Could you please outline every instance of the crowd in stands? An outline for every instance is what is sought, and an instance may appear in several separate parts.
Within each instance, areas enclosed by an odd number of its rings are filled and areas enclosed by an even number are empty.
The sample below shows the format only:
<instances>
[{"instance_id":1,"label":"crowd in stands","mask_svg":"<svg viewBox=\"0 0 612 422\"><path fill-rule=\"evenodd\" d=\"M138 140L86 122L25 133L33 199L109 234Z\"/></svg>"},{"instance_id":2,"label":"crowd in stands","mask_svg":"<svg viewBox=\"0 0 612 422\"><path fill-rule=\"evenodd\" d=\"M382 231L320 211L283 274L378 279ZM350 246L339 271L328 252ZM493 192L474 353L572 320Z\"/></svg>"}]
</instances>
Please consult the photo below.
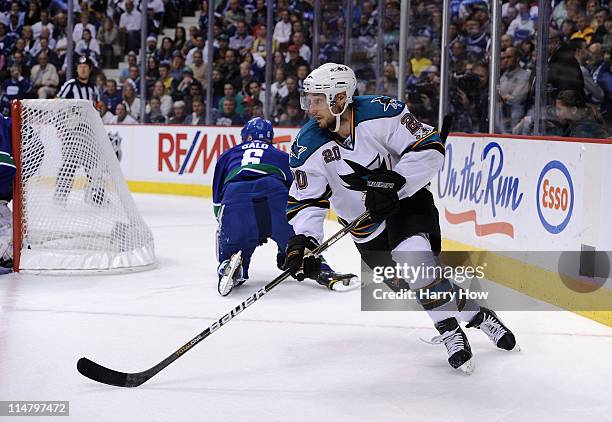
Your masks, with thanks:
<instances>
[{"instance_id":1,"label":"crowd in stands","mask_svg":"<svg viewBox=\"0 0 612 422\"><path fill-rule=\"evenodd\" d=\"M263 115L266 89L270 91L272 117L276 125L301 126L308 117L300 107L301 85L315 62L344 62L345 26L351 24L350 63L358 77L358 93L398 96L400 0L385 0L380 9L376 0L354 1L351 18L347 17L345 0L322 1L317 56L313 59L314 0L275 0L274 28L266 28L266 0L215 0L214 22L208 22L208 1L149 0L147 13L146 63L139 63L142 9L139 0L75 0L74 55L88 55L97 65L94 76L101 98L100 113L106 123L140 123L141 99L147 103L144 123L204 124L207 90L212 90L213 125L240 125L250 118ZM453 130L465 132L487 132L489 94L490 2L485 0L451 0L450 45L441 47L442 0L416 0L411 3L409 19L409 49L404 100L421 120L436 125L438 112L441 51L448 51L450 74L448 111L455 116ZM612 80L609 66L612 49L612 2L605 0L553 0L546 62L549 70L543 111L547 134L570 136L607 135L607 124L612 118L610 99ZM66 0L0 1L0 56L1 106L6 113L12 98L53 98L66 78L67 19ZM499 112L495 120L496 133L532 134L534 124L536 48L538 9L536 0L503 0L502 8L501 67L497 100ZM214 37L211 87L207 83L209 43L206 36L211 23ZM107 79L103 70L115 68L124 59L128 63L116 79ZM186 29L178 24L182 18L195 13L199 23ZM272 57L266 57L266 31L273 31ZM272 66L272 85L265 87L265 65ZM141 92L139 66L145 66L146 92ZM172 28L173 37L164 36L164 28ZM379 56L383 62L378 73Z\"/></svg>"},{"instance_id":2,"label":"crowd in stands","mask_svg":"<svg viewBox=\"0 0 612 422\"><path fill-rule=\"evenodd\" d=\"M551 4L552 17L546 42L548 56L543 59L548 81L542 88L542 111L544 133L551 135L582 137L608 137L607 125L612 121L612 75L610 71L610 59L612 52L612 3L605 0L553 0ZM453 130L464 132L489 132L488 116L491 36L490 2L482 0L451 0L451 18L448 50L450 72L448 109L454 116ZM493 100L498 102L498 113L494 123L495 133L533 134L536 98L536 81L538 2L534 0L503 0L502 5L500 72L497 96ZM433 125L437 120L440 80L440 66L441 2L419 1L411 11L409 31L411 36L412 50L406 83L407 91L405 99L415 114ZM391 49L385 62L384 80L393 88L397 66L393 58L398 44L385 44L386 49Z\"/></svg>"}]
</instances>

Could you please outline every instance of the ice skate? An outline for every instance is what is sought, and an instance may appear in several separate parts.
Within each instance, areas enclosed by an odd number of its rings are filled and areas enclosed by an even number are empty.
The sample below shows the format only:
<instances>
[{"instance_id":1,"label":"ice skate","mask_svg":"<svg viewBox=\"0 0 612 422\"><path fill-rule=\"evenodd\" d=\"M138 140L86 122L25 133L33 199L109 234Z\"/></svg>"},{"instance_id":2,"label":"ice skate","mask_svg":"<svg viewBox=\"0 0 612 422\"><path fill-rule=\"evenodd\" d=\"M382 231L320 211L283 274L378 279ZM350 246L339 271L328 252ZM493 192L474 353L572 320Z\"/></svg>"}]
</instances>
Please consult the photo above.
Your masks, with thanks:
<instances>
[{"instance_id":1,"label":"ice skate","mask_svg":"<svg viewBox=\"0 0 612 422\"><path fill-rule=\"evenodd\" d=\"M343 291L350 290L356 287L359 283L359 278L355 274L349 273L345 274L339 273L329 270L322 270L316 278L316 282L332 290L337 291Z\"/></svg>"},{"instance_id":2,"label":"ice skate","mask_svg":"<svg viewBox=\"0 0 612 422\"><path fill-rule=\"evenodd\" d=\"M474 370L474 366L471 349L466 335L458 324L456 318L449 318L435 324L435 328L439 331L440 335L435 337L430 341L425 341L430 344L439 344L443 343L446 347L449 357L448 362L453 368L458 369L467 374L471 374Z\"/></svg>"},{"instance_id":3,"label":"ice skate","mask_svg":"<svg viewBox=\"0 0 612 422\"><path fill-rule=\"evenodd\" d=\"M520 351L520 347L516 344L516 340L514 335L503 323L496 314L495 312L487 308L481 306L479 311L472 321L467 324L466 328L477 328L484 332L497 347L504 350L515 350Z\"/></svg>"},{"instance_id":4,"label":"ice skate","mask_svg":"<svg viewBox=\"0 0 612 422\"><path fill-rule=\"evenodd\" d=\"M241 251L238 251L229 259L222 262L218 268L219 279L218 286L219 295L226 296L231 292L233 288L242 284L246 281L243 277Z\"/></svg>"}]
</instances>

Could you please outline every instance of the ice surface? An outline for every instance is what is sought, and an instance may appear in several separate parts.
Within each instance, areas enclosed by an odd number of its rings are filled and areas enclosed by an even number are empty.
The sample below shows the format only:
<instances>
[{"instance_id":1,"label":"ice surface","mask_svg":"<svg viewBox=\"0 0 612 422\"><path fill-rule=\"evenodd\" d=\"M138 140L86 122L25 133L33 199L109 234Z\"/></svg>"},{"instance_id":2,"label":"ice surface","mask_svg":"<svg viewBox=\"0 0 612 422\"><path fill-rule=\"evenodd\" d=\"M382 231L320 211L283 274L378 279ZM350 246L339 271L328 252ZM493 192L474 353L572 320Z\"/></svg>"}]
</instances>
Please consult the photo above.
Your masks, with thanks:
<instances>
[{"instance_id":1,"label":"ice surface","mask_svg":"<svg viewBox=\"0 0 612 422\"><path fill-rule=\"evenodd\" d=\"M251 280L224 298L218 295L216 285L215 226L210 199L135 194L138 207L154 232L159 264L153 271L121 275L69 277L22 275L9 275L0 277L0 400L70 400L70 421L106 421L537 421L612 420L612 329L568 312L500 312L500 316L515 331L522 353L497 351L481 331L467 330L475 356L476 370L472 376L465 376L447 365L445 347L426 345L418 339L437 335L424 312L360 312L359 291L333 293L311 282L286 281L144 385L130 390L98 384L81 376L75 369L81 355L117 370L136 372L154 365L279 273L275 266L275 249L270 243L257 250L250 270ZM325 255L336 270L359 272L357 251L347 237ZM340 227L328 221L328 235Z\"/></svg>"}]
</instances>

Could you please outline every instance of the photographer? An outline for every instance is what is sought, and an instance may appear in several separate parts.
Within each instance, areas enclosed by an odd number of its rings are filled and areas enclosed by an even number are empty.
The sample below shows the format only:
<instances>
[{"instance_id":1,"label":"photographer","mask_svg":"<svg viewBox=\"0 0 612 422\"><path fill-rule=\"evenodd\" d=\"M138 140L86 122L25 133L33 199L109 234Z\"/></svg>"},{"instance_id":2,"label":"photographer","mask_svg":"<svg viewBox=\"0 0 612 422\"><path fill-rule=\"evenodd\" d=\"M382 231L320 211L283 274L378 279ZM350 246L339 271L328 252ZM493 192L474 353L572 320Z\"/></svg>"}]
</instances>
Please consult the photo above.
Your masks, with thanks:
<instances>
[{"instance_id":1,"label":"photographer","mask_svg":"<svg viewBox=\"0 0 612 422\"><path fill-rule=\"evenodd\" d=\"M450 107L450 112L455 116L452 130L465 133L478 132L484 133L488 132L488 69L486 65L482 63L477 63L472 66L471 70L463 74L456 74L452 77L449 91Z\"/></svg>"},{"instance_id":2,"label":"photographer","mask_svg":"<svg viewBox=\"0 0 612 422\"><path fill-rule=\"evenodd\" d=\"M406 93L406 104L413 114L422 122L433 125L437 117L437 110L440 80L438 68L435 66L430 66L422 70L420 77L416 83L411 84L407 84Z\"/></svg>"}]
</instances>

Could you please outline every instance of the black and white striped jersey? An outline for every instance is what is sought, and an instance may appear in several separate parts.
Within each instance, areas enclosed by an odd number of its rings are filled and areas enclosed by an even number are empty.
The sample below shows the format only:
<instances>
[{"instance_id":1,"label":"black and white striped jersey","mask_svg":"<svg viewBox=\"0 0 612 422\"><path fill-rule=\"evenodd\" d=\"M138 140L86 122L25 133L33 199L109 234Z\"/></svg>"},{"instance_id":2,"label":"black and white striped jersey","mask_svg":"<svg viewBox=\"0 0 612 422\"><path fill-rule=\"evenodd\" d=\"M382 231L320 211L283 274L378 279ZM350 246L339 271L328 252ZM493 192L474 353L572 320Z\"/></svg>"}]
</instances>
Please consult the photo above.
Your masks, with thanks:
<instances>
[{"instance_id":1,"label":"black and white striped jersey","mask_svg":"<svg viewBox=\"0 0 612 422\"><path fill-rule=\"evenodd\" d=\"M92 101L95 105L99 98L97 87L91 83L87 83L85 84L74 78L65 82L59 91L57 97L67 99L83 99Z\"/></svg>"}]
</instances>

